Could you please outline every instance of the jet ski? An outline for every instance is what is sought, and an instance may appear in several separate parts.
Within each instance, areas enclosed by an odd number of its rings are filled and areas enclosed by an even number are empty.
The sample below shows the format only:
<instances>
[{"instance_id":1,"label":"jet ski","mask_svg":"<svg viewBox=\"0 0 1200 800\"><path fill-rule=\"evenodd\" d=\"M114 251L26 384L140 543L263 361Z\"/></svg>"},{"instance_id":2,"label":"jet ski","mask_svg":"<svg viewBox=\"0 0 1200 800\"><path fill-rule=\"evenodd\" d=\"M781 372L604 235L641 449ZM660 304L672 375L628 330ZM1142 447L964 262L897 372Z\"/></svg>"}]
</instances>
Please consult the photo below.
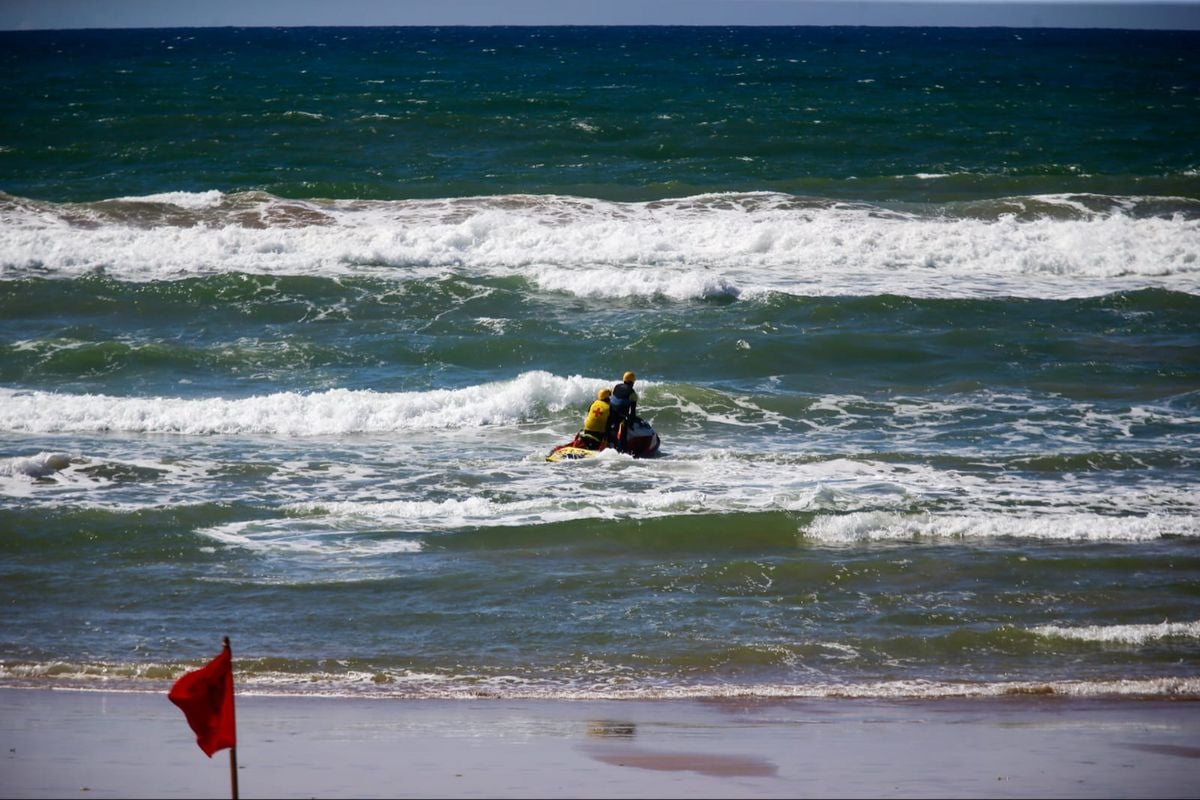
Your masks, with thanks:
<instances>
[{"instance_id":1,"label":"jet ski","mask_svg":"<svg viewBox=\"0 0 1200 800\"><path fill-rule=\"evenodd\" d=\"M618 429L616 440L622 444L617 448L620 452L629 454L636 458L642 458L653 457L658 454L661 444L660 438L648 422L637 416L622 422Z\"/></svg>"},{"instance_id":2,"label":"jet ski","mask_svg":"<svg viewBox=\"0 0 1200 800\"><path fill-rule=\"evenodd\" d=\"M649 423L639 417L634 417L621 423L616 432L613 449L637 458L655 457L658 453L661 445L661 439ZM602 442L599 448L586 447L587 442L578 433L572 441L555 447L546 457L546 461L555 462L595 457L609 446L609 442Z\"/></svg>"}]
</instances>

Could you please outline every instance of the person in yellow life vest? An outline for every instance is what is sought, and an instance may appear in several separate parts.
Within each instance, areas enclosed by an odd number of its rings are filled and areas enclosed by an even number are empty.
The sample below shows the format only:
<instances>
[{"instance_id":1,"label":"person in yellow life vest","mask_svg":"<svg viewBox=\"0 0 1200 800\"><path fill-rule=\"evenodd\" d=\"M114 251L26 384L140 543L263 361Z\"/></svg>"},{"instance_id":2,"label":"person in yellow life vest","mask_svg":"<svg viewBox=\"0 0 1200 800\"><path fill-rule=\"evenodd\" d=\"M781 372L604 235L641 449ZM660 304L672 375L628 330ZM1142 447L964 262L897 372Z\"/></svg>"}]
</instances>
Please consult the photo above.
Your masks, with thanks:
<instances>
[{"instance_id":1,"label":"person in yellow life vest","mask_svg":"<svg viewBox=\"0 0 1200 800\"><path fill-rule=\"evenodd\" d=\"M598 450L603 448L607 440L608 424L610 409L609 399L612 391L604 387L597 392L597 398L591 405L585 419L583 428L576 437L579 446L591 450Z\"/></svg>"}]
</instances>

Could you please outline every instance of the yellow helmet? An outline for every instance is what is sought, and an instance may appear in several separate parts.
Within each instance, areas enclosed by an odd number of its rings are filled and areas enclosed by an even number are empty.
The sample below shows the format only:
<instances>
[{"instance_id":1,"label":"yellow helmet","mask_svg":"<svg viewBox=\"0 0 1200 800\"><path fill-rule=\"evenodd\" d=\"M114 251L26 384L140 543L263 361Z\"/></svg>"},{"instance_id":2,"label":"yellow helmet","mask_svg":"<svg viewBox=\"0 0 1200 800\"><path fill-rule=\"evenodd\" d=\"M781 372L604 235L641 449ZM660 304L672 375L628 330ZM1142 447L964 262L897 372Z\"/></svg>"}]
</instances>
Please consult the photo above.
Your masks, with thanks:
<instances>
[{"instance_id":1,"label":"yellow helmet","mask_svg":"<svg viewBox=\"0 0 1200 800\"><path fill-rule=\"evenodd\" d=\"M632 371L628 371L624 373L622 380L626 383L634 383L636 379L635 375Z\"/></svg>"},{"instance_id":2,"label":"yellow helmet","mask_svg":"<svg viewBox=\"0 0 1200 800\"><path fill-rule=\"evenodd\" d=\"M597 400L607 400L611 395L611 390L607 388L603 388L597 391Z\"/></svg>"}]
</instances>

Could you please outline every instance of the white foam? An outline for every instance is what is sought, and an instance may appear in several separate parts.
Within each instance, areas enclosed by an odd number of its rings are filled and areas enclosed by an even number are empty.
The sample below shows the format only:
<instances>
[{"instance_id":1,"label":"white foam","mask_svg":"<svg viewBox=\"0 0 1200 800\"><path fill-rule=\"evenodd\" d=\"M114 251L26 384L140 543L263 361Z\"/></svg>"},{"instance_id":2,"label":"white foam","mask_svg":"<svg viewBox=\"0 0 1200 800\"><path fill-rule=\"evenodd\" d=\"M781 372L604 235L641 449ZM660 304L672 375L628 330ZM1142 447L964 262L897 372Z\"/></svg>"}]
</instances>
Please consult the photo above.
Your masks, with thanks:
<instances>
[{"instance_id":1,"label":"white foam","mask_svg":"<svg viewBox=\"0 0 1200 800\"><path fill-rule=\"evenodd\" d=\"M703 270L664 267L652 268L629 268L620 270L586 271L541 266L530 269L530 278L543 291L565 293L587 298L608 299L636 297L662 297L678 301L698 299L736 299L741 291L723 276L711 269Z\"/></svg>"},{"instance_id":2,"label":"white foam","mask_svg":"<svg viewBox=\"0 0 1200 800\"><path fill-rule=\"evenodd\" d=\"M0 232L0 278L12 279L32 274L71 278L99 269L120 280L145 281L229 272L333 276L380 273L400 279L429 279L452 269L470 275L527 277L543 289L589 297L641 296L680 299L732 298L774 291L801 296L890 292L918 296L969 296L992 295L1071 297L1149 286L1200 292L1200 220L1185 217L1138 217L1114 208L1099 214L1068 198L1036 198L1044 206L1079 206L1064 217L1003 215L993 219L916 216L867 206L823 203L770 194L710 195L649 203L615 203L558 196L510 196L419 201L330 201L301 203L263 196L200 192L150 196L196 212L195 224L133 224L120 215L98 226L74 224L62 205L10 203ZM114 203L144 201L148 198L124 198Z\"/></svg>"},{"instance_id":3,"label":"white foam","mask_svg":"<svg viewBox=\"0 0 1200 800\"><path fill-rule=\"evenodd\" d=\"M528 524L547 521L545 515L552 514L556 509L553 503L539 500L519 501L500 503L481 497L467 497L462 499L432 500L395 500L374 502L354 501L312 501L293 503L287 506L287 510L298 513L339 517L361 518L374 525L382 522L414 530L449 530L472 525L505 525Z\"/></svg>"},{"instance_id":4,"label":"white foam","mask_svg":"<svg viewBox=\"0 0 1200 800\"><path fill-rule=\"evenodd\" d=\"M35 432L103 432L114 431L200 435L276 434L290 436L319 436L390 431L460 428L513 424L523 421L532 406L540 405L550 411L584 406L607 381L576 376L561 378L540 371L528 372L511 381L462 388L400 393L337 389L311 393L284 392L238 399L211 398L121 397L106 395L74 395L0 388L0 430Z\"/></svg>"},{"instance_id":5,"label":"white foam","mask_svg":"<svg viewBox=\"0 0 1200 800\"><path fill-rule=\"evenodd\" d=\"M47 476L66 468L70 463L70 457L65 454L44 452L28 457L14 457L0 460L0 476L6 477L13 476L24 476L32 478L38 478Z\"/></svg>"},{"instance_id":6,"label":"white foam","mask_svg":"<svg viewBox=\"0 0 1200 800\"><path fill-rule=\"evenodd\" d=\"M249 696L294 695L337 697L396 697L475 700L482 696L499 699L622 700L739 698L744 699L882 699L889 700L1052 696L1076 698L1200 698L1200 679L1188 677L1133 679L967 682L908 680L850 682L771 683L659 684L633 681L625 671L607 671L590 661L588 674L580 678L553 682L511 675L450 674L398 669L291 672L251 669L239 674L239 691ZM159 691L158 683L190 667L181 664L88 662L77 663L49 662L0 664L0 687L51 686L81 690L100 689L107 691Z\"/></svg>"},{"instance_id":7,"label":"white foam","mask_svg":"<svg viewBox=\"0 0 1200 800\"><path fill-rule=\"evenodd\" d=\"M1076 627L1067 627L1050 625L1033 628L1033 632L1046 637L1068 639L1092 642L1142 645L1155 641L1169 638L1200 639L1200 621L1174 623L1164 621L1156 624L1098 625Z\"/></svg>"},{"instance_id":8,"label":"white foam","mask_svg":"<svg viewBox=\"0 0 1200 800\"><path fill-rule=\"evenodd\" d=\"M913 457L896 461L845 455L845 429L859 413L877 416L877 406L856 410L854 398L827 397L817 404L833 413L797 437L775 433L795 429L797 421L759 410L751 400L642 383L650 417L660 416L667 458L640 461L609 451L596 458L547 466L544 455L573 434L584 410L604 380L536 371L497 383L426 392L323 391L309 394L279 393L247 398L124 397L36 392L0 388L0 431L64 437L92 454L45 481L28 477L48 463L7 462L0 492L40 503L97 506L207 502L214 490L209 475L244 457L243 445L212 434L272 437L254 448L270 454L270 495L289 510L326 518L314 527L345 530L356 519L417 532L461 526L540 525L571 519L769 512L819 516L797 520L797 534L816 542L1011 537L1069 541L1152 541L1165 536L1200 536L1200 497L1183 476L1169 480L1151 470L1133 470L1114 482L1111 470L1080 470L1053 481L1039 472L1001 469L1006 458L1022 459L1028 451L1019 445L978 453L972 439L957 453L936 435L946 419L962 418L965 407L896 401L898 426L883 433ZM1060 451L1085 453L1111 445L1113 423L1104 423L1083 446ZM336 442L316 486L310 478L314 447L324 452ZM931 462L921 452L980 460L959 467ZM431 496L424 476L444 474L451 480L440 495ZM148 462L143 433L195 437L158 440ZM1030 400L1010 399L1013 418L1026 419ZM762 432L756 452L744 452L746 430ZM98 484L116 481L121 491L91 492ZM935 505L937 514L905 513ZM466 484L452 480L462 473L475 476ZM1177 436L1174 445L1186 448L1190 437ZM968 412L979 398L966 398ZM213 448L199 459L197 448Z\"/></svg>"},{"instance_id":9,"label":"white foam","mask_svg":"<svg viewBox=\"0 0 1200 800\"><path fill-rule=\"evenodd\" d=\"M805 532L806 536L828 543L848 543L860 541L910 540L924 538L956 539L1010 537L1042 540L1129 541L1147 541L1169 536L1200 536L1200 518L1193 515L1104 516L1096 514L1046 510L1038 515L1022 514L906 514L889 511L871 511L818 516Z\"/></svg>"},{"instance_id":10,"label":"white foam","mask_svg":"<svg viewBox=\"0 0 1200 800\"><path fill-rule=\"evenodd\" d=\"M307 525L304 520L287 519L283 520L237 522L197 529L197 533L225 545L266 553L347 557L364 557L421 552L423 546L421 542L405 538L372 539L355 533L324 527ZM345 580L340 574L336 574L331 580ZM364 579L360 574L355 580Z\"/></svg>"},{"instance_id":11,"label":"white foam","mask_svg":"<svg viewBox=\"0 0 1200 800\"><path fill-rule=\"evenodd\" d=\"M593 494L582 488L576 492L561 497L544 494L533 499L496 500L475 496L442 500L326 501L310 501L287 504L288 512L312 515L325 515L332 518L327 524L338 526L357 518L369 526L387 525L413 531L452 530L468 527L489 527L524 526L591 519L609 519L626 516L642 518L667 516L679 513L698 513L707 509L706 494L689 490L610 496L605 493ZM604 462L629 461L629 457L607 451L583 467L590 467ZM312 519L314 525L322 524L321 518Z\"/></svg>"},{"instance_id":12,"label":"white foam","mask_svg":"<svg viewBox=\"0 0 1200 800\"><path fill-rule=\"evenodd\" d=\"M200 192L169 192L140 196L129 196L117 198L117 202L138 203L161 203L173 205L183 209L201 209L218 207L227 198L223 192L216 190L209 190Z\"/></svg>"}]
</instances>

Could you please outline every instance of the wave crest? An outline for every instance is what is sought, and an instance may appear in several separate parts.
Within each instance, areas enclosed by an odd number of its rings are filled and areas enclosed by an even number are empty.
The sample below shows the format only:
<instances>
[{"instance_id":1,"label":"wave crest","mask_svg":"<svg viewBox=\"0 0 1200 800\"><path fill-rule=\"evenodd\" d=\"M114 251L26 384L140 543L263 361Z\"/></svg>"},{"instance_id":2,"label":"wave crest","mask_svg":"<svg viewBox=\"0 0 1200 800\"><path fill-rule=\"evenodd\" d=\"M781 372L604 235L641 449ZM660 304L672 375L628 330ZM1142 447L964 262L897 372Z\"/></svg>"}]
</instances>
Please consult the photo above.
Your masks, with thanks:
<instances>
[{"instance_id":1,"label":"wave crest","mask_svg":"<svg viewBox=\"0 0 1200 800\"><path fill-rule=\"evenodd\" d=\"M171 193L82 204L52 204L0 195L0 278L75 277L99 269L121 280L146 281L230 272L333 276L381 274L401 279L433 277L452 269L485 276L529 278L548 290L588 297L662 296L674 299L732 298L774 291L802 295L859 294L864 290L922 296L1078 296L1148 286L1200 292L1200 208L1173 198L1030 197L950 207L890 208L768 193L706 195L654 202L624 203L560 196L515 195L399 201L291 200L260 193L202 193Z\"/></svg>"},{"instance_id":2,"label":"wave crest","mask_svg":"<svg viewBox=\"0 0 1200 800\"><path fill-rule=\"evenodd\" d=\"M579 376L559 377L541 371L524 373L514 380L459 388L396 393L342 389L310 393L286 392L236 399L215 398L123 397L104 395L71 395L0 388L0 430L36 432L97 432L120 431L141 433L318 436L431 429L466 428L523 422L532 404L553 411L584 405L606 381Z\"/></svg>"}]
</instances>

